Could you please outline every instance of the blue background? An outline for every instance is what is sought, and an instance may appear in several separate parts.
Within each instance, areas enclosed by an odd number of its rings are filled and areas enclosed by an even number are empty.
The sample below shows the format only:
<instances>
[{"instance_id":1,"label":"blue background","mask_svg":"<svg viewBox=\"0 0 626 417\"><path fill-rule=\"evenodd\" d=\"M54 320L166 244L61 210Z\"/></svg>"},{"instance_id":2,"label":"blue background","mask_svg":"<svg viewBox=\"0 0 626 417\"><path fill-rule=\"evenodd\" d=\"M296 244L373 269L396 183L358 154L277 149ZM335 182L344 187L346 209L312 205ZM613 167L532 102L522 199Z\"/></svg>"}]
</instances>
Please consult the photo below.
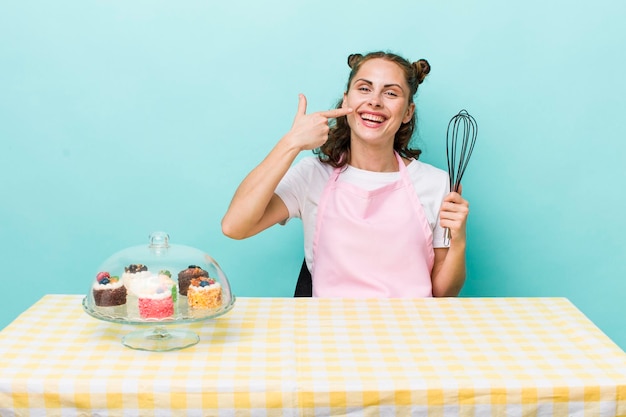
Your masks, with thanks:
<instances>
[{"instance_id":1,"label":"blue background","mask_svg":"<svg viewBox=\"0 0 626 417\"><path fill-rule=\"evenodd\" d=\"M0 6L0 266L3 298L0 309L0 329L46 293L86 293L99 264L113 252L146 242L150 231L166 230L173 242L201 248L219 260L238 296L291 296L302 258L301 224L296 221L244 241L229 240L221 234L220 221L238 184L290 127L301 91L309 98L309 112L329 109L341 97L348 74L346 59L350 53L384 49L415 59L428 58L433 69L417 95L419 130L416 140L426 162L445 168L445 132L449 118L465 107L479 122L479 139L464 181L464 194L470 202L468 277L462 296L566 296L622 348L626 349L626 260L624 198L626 140L625 3L618 0L587 2L529 0L524 2L480 1L237 1L59 1L7 1Z\"/></svg>"}]
</instances>

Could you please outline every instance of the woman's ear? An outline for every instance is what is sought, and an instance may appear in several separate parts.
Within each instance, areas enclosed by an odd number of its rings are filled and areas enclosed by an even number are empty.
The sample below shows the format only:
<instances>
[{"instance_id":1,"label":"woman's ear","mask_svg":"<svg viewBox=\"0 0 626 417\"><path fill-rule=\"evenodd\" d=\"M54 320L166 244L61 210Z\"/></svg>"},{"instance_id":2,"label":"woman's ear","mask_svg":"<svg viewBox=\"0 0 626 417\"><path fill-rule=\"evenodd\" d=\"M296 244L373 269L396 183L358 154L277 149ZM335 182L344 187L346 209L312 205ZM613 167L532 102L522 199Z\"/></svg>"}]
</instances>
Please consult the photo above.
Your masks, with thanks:
<instances>
[{"instance_id":1,"label":"woman's ear","mask_svg":"<svg viewBox=\"0 0 626 417\"><path fill-rule=\"evenodd\" d=\"M407 123L410 121L413 116L415 109L415 103L410 103L407 109L407 111L405 116L403 119L403 123Z\"/></svg>"},{"instance_id":2,"label":"woman's ear","mask_svg":"<svg viewBox=\"0 0 626 417\"><path fill-rule=\"evenodd\" d=\"M346 103L347 99L347 94L345 91L343 95L342 106L340 107L345 108L347 107Z\"/></svg>"}]
</instances>

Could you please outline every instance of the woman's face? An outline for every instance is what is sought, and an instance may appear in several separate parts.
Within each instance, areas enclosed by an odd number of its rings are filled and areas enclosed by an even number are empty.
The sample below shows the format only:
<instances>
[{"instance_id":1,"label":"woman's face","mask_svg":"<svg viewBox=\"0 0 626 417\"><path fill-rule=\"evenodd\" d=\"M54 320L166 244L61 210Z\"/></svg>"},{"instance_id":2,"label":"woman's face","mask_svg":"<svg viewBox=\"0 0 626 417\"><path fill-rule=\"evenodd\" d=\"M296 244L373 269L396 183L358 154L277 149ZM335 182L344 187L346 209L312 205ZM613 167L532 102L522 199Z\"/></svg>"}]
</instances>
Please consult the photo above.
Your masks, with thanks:
<instances>
[{"instance_id":1,"label":"woman's face","mask_svg":"<svg viewBox=\"0 0 626 417\"><path fill-rule=\"evenodd\" d=\"M393 142L395 135L402 123L406 123L411 120L415 107L413 103L409 104L410 90L401 67L390 61L376 58L364 62L351 82L349 89L344 95L342 107L350 107L355 110L346 117L351 130L352 140L358 140L367 142L373 145L384 145Z\"/></svg>"}]
</instances>

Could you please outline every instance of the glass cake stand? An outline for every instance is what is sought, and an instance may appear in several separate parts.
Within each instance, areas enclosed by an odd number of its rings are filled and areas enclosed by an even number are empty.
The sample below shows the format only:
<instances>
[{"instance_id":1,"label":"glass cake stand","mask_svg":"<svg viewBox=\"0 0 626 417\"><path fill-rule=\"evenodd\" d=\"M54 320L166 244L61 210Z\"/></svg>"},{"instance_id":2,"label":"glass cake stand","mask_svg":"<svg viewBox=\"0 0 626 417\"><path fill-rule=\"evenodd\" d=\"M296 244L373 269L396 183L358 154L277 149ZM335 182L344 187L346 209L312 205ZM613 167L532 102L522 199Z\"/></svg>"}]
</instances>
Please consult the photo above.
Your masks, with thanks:
<instances>
[{"instance_id":1,"label":"glass cake stand","mask_svg":"<svg viewBox=\"0 0 626 417\"><path fill-rule=\"evenodd\" d=\"M236 298L232 293L228 279L215 259L198 249L187 246L170 244L168 235L162 231L150 234L148 245L136 246L119 251L102 263L90 281L90 287L82 302L83 310L94 318L112 323L136 325L144 328L125 335L122 339L122 344L132 349L151 351L169 351L183 349L197 344L200 340L198 335L190 330L170 327L174 325L187 324L216 318L229 312L234 306ZM192 294L204 294L206 291L213 294L207 301Z\"/></svg>"}]
</instances>

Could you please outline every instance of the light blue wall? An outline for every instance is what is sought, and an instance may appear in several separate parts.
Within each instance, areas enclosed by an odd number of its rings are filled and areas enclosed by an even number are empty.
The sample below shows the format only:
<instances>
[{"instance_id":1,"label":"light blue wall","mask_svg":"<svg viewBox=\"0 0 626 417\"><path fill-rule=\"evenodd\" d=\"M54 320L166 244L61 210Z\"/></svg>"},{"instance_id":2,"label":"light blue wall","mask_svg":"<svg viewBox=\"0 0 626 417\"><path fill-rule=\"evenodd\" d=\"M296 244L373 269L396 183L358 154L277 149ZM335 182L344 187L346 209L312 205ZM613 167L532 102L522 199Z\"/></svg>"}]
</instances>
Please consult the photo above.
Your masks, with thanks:
<instances>
[{"instance_id":1,"label":"light blue wall","mask_svg":"<svg viewBox=\"0 0 626 417\"><path fill-rule=\"evenodd\" d=\"M341 95L348 72L346 57L351 53L387 48L413 59L428 58L433 71L418 93L419 138L425 161L445 167L445 129L451 116L464 107L479 121L479 140L464 182L465 195L471 202L466 296L567 296L622 348L626 350L626 273L625 158L626 150L625 3L619 0L584 2L534 0L514 3L499 1L276 1L59 1L8 1L0 5L0 277L4 295L0 312L0 329L45 293L85 293L99 263L118 250L145 242L150 231L167 230L174 242L202 248L220 261L238 296L291 296L302 257L300 223L296 222L242 242L222 237L219 222L237 185L291 125L300 91L308 96L310 111L329 109Z\"/></svg>"}]
</instances>

